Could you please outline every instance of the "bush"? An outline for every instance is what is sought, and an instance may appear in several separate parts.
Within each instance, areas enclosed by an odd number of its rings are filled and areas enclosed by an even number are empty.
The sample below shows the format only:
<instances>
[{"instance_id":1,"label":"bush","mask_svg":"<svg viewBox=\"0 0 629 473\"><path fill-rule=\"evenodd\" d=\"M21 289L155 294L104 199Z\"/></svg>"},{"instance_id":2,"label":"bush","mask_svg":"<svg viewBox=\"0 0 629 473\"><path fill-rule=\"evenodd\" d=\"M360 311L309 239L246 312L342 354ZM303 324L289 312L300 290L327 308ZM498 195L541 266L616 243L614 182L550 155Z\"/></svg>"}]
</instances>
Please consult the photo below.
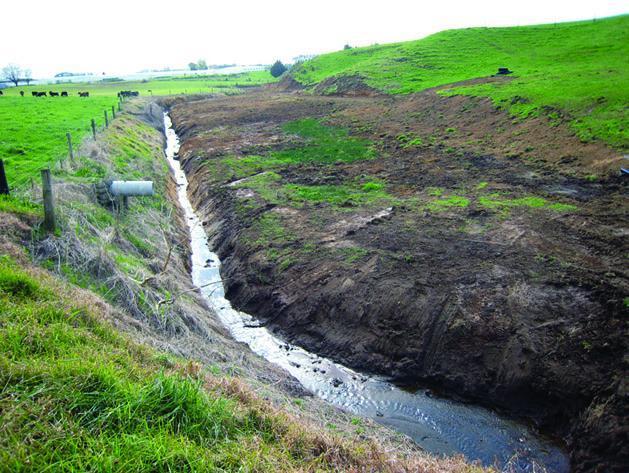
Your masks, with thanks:
<instances>
[{"instance_id":1,"label":"bush","mask_svg":"<svg viewBox=\"0 0 629 473\"><path fill-rule=\"evenodd\" d=\"M285 72L287 71L287 67L280 61L278 59L271 67L270 72L272 76L276 78L280 76Z\"/></svg>"}]
</instances>

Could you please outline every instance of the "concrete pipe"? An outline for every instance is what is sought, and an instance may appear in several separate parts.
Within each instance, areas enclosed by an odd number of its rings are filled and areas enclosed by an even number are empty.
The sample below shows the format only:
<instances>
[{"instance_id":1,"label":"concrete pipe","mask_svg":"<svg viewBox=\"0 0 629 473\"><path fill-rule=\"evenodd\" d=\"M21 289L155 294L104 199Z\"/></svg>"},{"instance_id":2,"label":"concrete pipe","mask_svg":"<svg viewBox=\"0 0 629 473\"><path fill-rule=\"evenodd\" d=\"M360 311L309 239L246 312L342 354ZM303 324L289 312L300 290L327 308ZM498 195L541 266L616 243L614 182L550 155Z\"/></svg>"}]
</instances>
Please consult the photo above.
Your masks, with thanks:
<instances>
[{"instance_id":1,"label":"concrete pipe","mask_svg":"<svg viewBox=\"0 0 629 473\"><path fill-rule=\"evenodd\" d=\"M153 181L113 181L110 186L110 191L112 195L119 196L150 196L154 195L153 185Z\"/></svg>"}]
</instances>

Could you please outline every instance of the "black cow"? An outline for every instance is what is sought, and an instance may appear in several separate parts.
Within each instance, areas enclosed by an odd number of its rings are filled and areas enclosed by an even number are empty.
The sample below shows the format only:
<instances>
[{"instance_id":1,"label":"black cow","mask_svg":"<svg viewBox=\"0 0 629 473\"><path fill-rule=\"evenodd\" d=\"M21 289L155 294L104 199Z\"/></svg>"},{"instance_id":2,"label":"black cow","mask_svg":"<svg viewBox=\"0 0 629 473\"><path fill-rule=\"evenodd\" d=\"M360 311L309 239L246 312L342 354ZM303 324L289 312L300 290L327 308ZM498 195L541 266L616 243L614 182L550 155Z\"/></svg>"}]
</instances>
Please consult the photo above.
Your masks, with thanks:
<instances>
[{"instance_id":1,"label":"black cow","mask_svg":"<svg viewBox=\"0 0 629 473\"><path fill-rule=\"evenodd\" d=\"M62 91L61 93L61 97L68 97L68 92L66 91Z\"/></svg>"},{"instance_id":2,"label":"black cow","mask_svg":"<svg viewBox=\"0 0 629 473\"><path fill-rule=\"evenodd\" d=\"M49 96L52 97L59 96L59 93L57 92L49 91Z\"/></svg>"},{"instance_id":3,"label":"black cow","mask_svg":"<svg viewBox=\"0 0 629 473\"><path fill-rule=\"evenodd\" d=\"M34 91L32 91L32 95L33 97L37 97L38 96L38 92Z\"/></svg>"},{"instance_id":4,"label":"black cow","mask_svg":"<svg viewBox=\"0 0 629 473\"><path fill-rule=\"evenodd\" d=\"M24 93L25 95L24 91L20 90L22 91L19 92L22 97L24 97Z\"/></svg>"},{"instance_id":5,"label":"black cow","mask_svg":"<svg viewBox=\"0 0 629 473\"><path fill-rule=\"evenodd\" d=\"M135 97L139 96L139 92L137 91L124 90L119 92L118 95L119 98L128 97Z\"/></svg>"},{"instance_id":6,"label":"black cow","mask_svg":"<svg viewBox=\"0 0 629 473\"><path fill-rule=\"evenodd\" d=\"M82 97L89 97L89 92L85 91L86 92L78 92L79 96Z\"/></svg>"},{"instance_id":7,"label":"black cow","mask_svg":"<svg viewBox=\"0 0 629 473\"><path fill-rule=\"evenodd\" d=\"M4 95L3 94L3 93L0 89L0 96Z\"/></svg>"},{"instance_id":8,"label":"black cow","mask_svg":"<svg viewBox=\"0 0 629 473\"><path fill-rule=\"evenodd\" d=\"M46 97L47 95L47 93L45 92L32 92L34 97Z\"/></svg>"}]
</instances>

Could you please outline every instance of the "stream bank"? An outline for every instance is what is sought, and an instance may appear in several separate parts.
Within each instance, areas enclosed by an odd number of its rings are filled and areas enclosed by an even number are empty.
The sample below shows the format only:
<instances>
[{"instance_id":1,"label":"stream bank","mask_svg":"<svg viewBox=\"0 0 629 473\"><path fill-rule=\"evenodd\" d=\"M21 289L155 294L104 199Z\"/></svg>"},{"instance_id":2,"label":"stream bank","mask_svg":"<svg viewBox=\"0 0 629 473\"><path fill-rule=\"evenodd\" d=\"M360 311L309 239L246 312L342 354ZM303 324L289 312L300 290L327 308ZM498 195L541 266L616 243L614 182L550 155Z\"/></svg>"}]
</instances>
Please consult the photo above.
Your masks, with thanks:
<instances>
[{"instance_id":1,"label":"stream bank","mask_svg":"<svg viewBox=\"0 0 629 473\"><path fill-rule=\"evenodd\" d=\"M220 272L221 264L217 255L211 252L204 226L196 214L188 197L188 180L178 160L179 142L169 117L165 113L166 155L177 182L179 203L184 212L189 230L193 281L210 306L237 341L245 343L256 353L291 373L306 388L322 399L352 413L372 418L409 436L428 452L441 455L464 454L469 461L481 461L485 466L497 465L504 471L516 472L532 471L541 466L550 472L568 472L569 464L564 453L549 442L538 438L524 426L501 418L493 412L480 408L434 397L429 391L422 390L410 392L399 389L382 378L364 375L293 345L284 342L258 323L249 315L234 309L226 298Z\"/></svg>"},{"instance_id":2,"label":"stream bank","mask_svg":"<svg viewBox=\"0 0 629 473\"><path fill-rule=\"evenodd\" d=\"M506 113L479 99L442 97L433 92L398 98L319 97L265 90L241 96L178 104L170 111L182 141L180 156L190 182L189 198L203 219L212 247L220 257L229 301L293 343L363 372L392 376L397 383L428 386L532 420L540 430L568 442L575 471L623 471L628 453L622 426L626 393L623 358L628 343L622 296L628 291L621 244L624 182L614 177L598 182L575 178L559 155L566 150L584 159L581 172L586 172L591 152L604 157L611 152L595 144L581 145L573 135L559 126L553 128L553 146L544 149L545 162L512 158L509 143L516 135L523 149L535 149L547 134L549 124L537 119L514 125Z\"/></svg>"}]
</instances>

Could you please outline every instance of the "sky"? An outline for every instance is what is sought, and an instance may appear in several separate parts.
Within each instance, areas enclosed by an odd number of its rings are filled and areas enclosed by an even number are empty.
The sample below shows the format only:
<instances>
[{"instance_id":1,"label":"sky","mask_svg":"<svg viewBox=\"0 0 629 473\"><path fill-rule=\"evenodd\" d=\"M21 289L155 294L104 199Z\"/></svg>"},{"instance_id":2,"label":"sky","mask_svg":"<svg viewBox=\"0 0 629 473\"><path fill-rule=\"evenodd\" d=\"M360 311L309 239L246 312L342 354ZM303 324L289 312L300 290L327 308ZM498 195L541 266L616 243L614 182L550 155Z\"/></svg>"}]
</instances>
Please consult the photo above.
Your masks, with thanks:
<instances>
[{"instance_id":1,"label":"sky","mask_svg":"<svg viewBox=\"0 0 629 473\"><path fill-rule=\"evenodd\" d=\"M277 59L290 63L293 57L340 50L346 44L358 46L416 39L446 29L479 26L512 26L600 18L629 12L629 0L407 0L311 0L307 2L296 0L204 0L109 0L100 2L80 0L31 0L27 3L4 0L0 11L0 68L10 62L31 70L35 78L49 77L63 71L116 74L168 67L184 68L189 62L204 59L210 64L268 64Z\"/></svg>"}]
</instances>

